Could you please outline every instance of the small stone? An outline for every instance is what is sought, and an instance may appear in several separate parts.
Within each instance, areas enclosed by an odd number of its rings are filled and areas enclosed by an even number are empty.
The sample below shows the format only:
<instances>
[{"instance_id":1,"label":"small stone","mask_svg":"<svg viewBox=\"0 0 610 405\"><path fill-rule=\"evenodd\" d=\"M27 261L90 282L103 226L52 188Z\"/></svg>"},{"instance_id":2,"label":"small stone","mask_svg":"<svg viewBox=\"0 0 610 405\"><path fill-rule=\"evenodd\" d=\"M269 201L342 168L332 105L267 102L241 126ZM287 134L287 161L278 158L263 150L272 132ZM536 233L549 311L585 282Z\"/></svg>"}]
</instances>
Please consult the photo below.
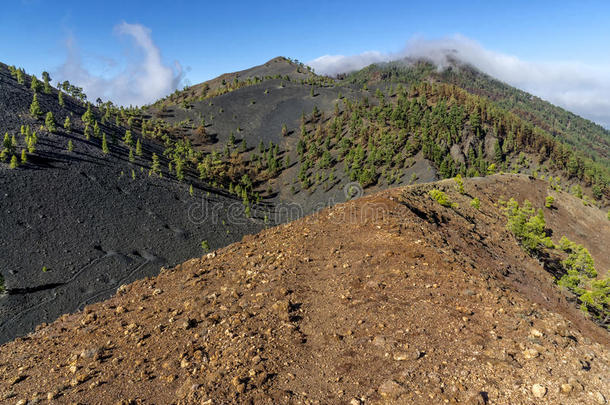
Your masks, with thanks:
<instances>
[{"instance_id":1,"label":"small stone","mask_svg":"<svg viewBox=\"0 0 610 405\"><path fill-rule=\"evenodd\" d=\"M580 381L573 377L569 377L571 378L568 378L568 382L571 386L572 384L573 389L580 391L582 391L584 390L584 386L580 383Z\"/></svg>"},{"instance_id":2,"label":"small stone","mask_svg":"<svg viewBox=\"0 0 610 405\"><path fill-rule=\"evenodd\" d=\"M534 328L530 330L531 337L532 336L538 338L542 337L543 335L543 333L537 329Z\"/></svg>"},{"instance_id":3,"label":"small stone","mask_svg":"<svg viewBox=\"0 0 610 405\"><path fill-rule=\"evenodd\" d=\"M272 305L273 310L281 314L285 314L289 312L290 308L290 304L288 300L278 300Z\"/></svg>"},{"instance_id":4,"label":"small stone","mask_svg":"<svg viewBox=\"0 0 610 405\"><path fill-rule=\"evenodd\" d=\"M82 359L96 358L99 352L99 350L95 348L92 348L88 349L84 349L79 355Z\"/></svg>"},{"instance_id":5,"label":"small stone","mask_svg":"<svg viewBox=\"0 0 610 405\"><path fill-rule=\"evenodd\" d=\"M606 399L602 393L598 391L594 393L593 392L593 397L594 397L597 403L601 405L606 404Z\"/></svg>"},{"instance_id":6,"label":"small stone","mask_svg":"<svg viewBox=\"0 0 610 405\"><path fill-rule=\"evenodd\" d=\"M351 405L361 405L362 403L362 401L360 399L356 398L352 398L349 403Z\"/></svg>"},{"instance_id":7,"label":"small stone","mask_svg":"<svg viewBox=\"0 0 610 405\"><path fill-rule=\"evenodd\" d=\"M375 346L380 347L382 348L386 346L386 341L385 337L381 336L375 336L373 339L372 344Z\"/></svg>"},{"instance_id":8,"label":"small stone","mask_svg":"<svg viewBox=\"0 0 610 405\"><path fill-rule=\"evenodd\" d=\"M573 389L572 385L565 383L563 384L561 384L561 392L565 394L569 394Z\"/></svg>"},{"instance_id":9,"label":"small stone","mask_svg":"<svg viewBox=\"0 0 610 405\"><path fill-rule=\"evenodd\" d=\"M547 388L540 384L534 384L532 387L532 392L535 398L541 398L545 396L547 392Z\"/></svg>"},{"instance_id":10,"label":"small stone","mask_svg":"<svg viewBox=\"0 0 610 405\"><path fill-rule=\"evenodd\" d=\"M398 353L394 353L393 358L396 361L403 361L408 359L409 358L409 354L406 352L396 352Z\"/></svg>"},{"instance_id":11,"label":"small stone","mask_svg":"<svg viewBox=\"0 0 610 405\"><path fill-rule=\"evenodd\" d=\"M393 380L388 380L381 384L378 390L379 394L383 397L390 398L396 398L404 392L404 388L400 384Z\"/></svg>"},{"instance_id":12,"label":"small stone","mask_svg":"<svg viewBox=\"0 0 610 405\"><path fill-rule=\"evenodd\" d=\"M523 351L523 355L525 359L532 359L538 357L539 353L538 350L531 348Z\"/></svg>"}]
</instances>

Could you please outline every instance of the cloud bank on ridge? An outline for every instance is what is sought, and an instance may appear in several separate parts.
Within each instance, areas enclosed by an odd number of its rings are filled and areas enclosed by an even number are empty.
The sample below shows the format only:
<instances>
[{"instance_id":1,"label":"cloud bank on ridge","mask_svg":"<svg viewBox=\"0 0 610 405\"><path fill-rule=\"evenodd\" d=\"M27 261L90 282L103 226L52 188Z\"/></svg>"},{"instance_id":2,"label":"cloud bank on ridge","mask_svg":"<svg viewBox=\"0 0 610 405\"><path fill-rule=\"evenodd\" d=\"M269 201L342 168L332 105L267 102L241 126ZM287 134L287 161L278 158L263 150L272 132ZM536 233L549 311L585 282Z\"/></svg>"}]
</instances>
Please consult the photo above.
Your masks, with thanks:
<instances>
[{"instance_id":1,"label":"cloud bank on ridge","mask_svg":"<svg viewBox=\"0 0 610 405\"><path fill-rule=\"evenodd\" d=\"M373 63L385 62L406 57L415 58L425 58L435 63L441 68L448 63L447 56L449 55L471 65L492 76L511 85L524 90L594 121L610 129L610 66L597 66L568 61L530 62L514 56L486 49L477 42L461 35L455 35L447 38L434 40L415 38L408 41L404 49L395 53L384 53L376 51L369 51L356 55L325 55L308 62L318 73L330 75L358 70Z\"/></svg>"}]
</instances>

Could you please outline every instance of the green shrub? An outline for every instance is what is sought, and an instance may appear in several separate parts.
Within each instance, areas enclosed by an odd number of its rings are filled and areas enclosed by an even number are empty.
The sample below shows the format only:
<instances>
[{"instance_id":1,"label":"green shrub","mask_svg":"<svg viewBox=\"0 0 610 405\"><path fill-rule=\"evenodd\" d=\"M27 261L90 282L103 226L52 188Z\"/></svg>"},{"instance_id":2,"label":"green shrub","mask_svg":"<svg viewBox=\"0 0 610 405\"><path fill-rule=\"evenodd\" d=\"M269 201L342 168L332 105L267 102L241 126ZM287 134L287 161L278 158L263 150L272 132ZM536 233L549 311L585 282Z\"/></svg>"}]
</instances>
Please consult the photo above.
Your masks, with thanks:
<instances>
[{"instance_id":1,"label":"green shrub","mask_svg":"<svg viewBox=\"0 0 610 405\"><path fill-rule=\"evenodd\" d=\"M201 242L201 246L203 250L207 252L208 250L209 252L210 248L209 244L207 240L204 240Z\"/></svg>"},{"instance_id":2,"label":"green shrub","mask_svg":"<svg viewBox=\"0 0 610 405\"><path fill-rule=\"evenodd\" d=\"M470 205L474 208L478 210L479 208L480 210L480 202L479 198L476 197L471 200Z\"/></svg>"},{"instance_id":3,"label":"green shrub","mask_svg":"<svg viewBox=\"0 0 610 405\"><path fill-rule=\"evenodd\" d=\"M595 278L597 275L594 265L593 259L587 249L583 246L571 241L564 236L560 239L559 248L568 254L568 257L562 261L562 266L568 270L574 270L581 274L582 274L589 278Z\"/></svg>"},{"instance_id":4,"label":"green shrub","mask_svg":"<svg viewBox=\"0 0 610 405\"><path fill-rule=\"evenodd\" d=\"M610 317L610 277L605 277L607 278L591 281L591 289L580 295L581 307L582 310L588 312L593 309L596 314L595 317L603 321L601 322L606 324Z\"/></svg>"},{"instance_id":5,"label":"green shrub","mask_svg":"<svg viewBox=\"0 0 610 405\"><path fill-rule=\"evenodd\" d=\"M558 247L569 255L561 263L566 273L557 281L558 285L566 288L577 295L581 303L581 309L586 312L592 312L594 316L605 325L610 319L610 276L596 281L597 273L595 268L593 259L586 248L562 236Z\"/></svg>"},{"instance_id":6,"label":"green shrub","mask_svg":"<svg viewBox=\"0 0 610 405\"><path fill-rule=\"evenodd\" d=\"M17 157L14 155L12 155L10 162L10 168L12 169L16 169L18 166L19 165Z\"/></svg>"},{"instance_id":7,"label":"green shrub","mask_svg":"<svg viewBox=\"0 0 610 405\"><path fill-rule=\"evenodd\" d=\"M454 179L455 183L455 188L460 194L464 194L464 186L462 177L459 173Z\"/></svg>"},{"instance_id":8,"label":"green shrub","mask_svg":"<svg viewBox=\"0 0 610 405\"><path fill-rule=\"evenodd\" d=\"M552 208L554 201L554 197L549 195L549 196L546 197L545 202L545 207L548 208Z\"/></svg>"},{"instance_id":9,"label":"green shrub","mask_svg":"<svg viewBox=\"0 0 610 405\"><path fill-rule=\"evenodd\" d=\"M543 212L540 208L536 214L530 202L526 200L521 208L518 203L512 198L507 202L506 214L508 218L507 229L513 233L520 243L522 247L531 254L538 254L543 247L551 248L554 246L550 238L546 236L545 227L546 225Z\"/></svg>"},{"instance_id":10,"label":"green shrub","mask_svg":"<svg viewBox=\"0 0 610 405\"><path fill-rule=\"evenodd\" d=\"M453 207L453 208L457 207L457 204L452 203L449 199L447 195L442 191L437 189L431 189L428 194L441 205L447 207Z\"/></svg>"}]
</instances>

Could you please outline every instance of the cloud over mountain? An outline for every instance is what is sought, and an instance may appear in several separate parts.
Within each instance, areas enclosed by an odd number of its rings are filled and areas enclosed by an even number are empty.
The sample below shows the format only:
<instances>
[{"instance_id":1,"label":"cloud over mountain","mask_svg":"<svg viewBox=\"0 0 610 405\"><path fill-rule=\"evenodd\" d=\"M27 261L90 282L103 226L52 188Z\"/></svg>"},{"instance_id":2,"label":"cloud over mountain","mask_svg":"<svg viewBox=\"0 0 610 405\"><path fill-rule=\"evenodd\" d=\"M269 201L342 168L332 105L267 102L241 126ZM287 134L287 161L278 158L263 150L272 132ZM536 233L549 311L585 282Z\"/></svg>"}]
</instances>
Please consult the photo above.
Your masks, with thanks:
<instances>
[{"instance_id":1,"label":"cloud over mountain","mask_svg":"<svg viewBox=\"0 0 610 405\"><path fill-rule=\"evenodd\" d=\"M577 62L565 61L532 62L523 60L515 56L486 49L477 42L461 35L432 40L421 38L414 38L408 41L404 49L394 53L385 53L374 51L369 51L356 55L325 55L308 62L317 72L330 75L356 70L374 63L385 62L406 57L429 59L441 68L447 64L449 56L470 64L490 75L509 84L522 89L594 121L606 127L610 127L610 66L595 66Z\"/></svg>"}]
</instances>

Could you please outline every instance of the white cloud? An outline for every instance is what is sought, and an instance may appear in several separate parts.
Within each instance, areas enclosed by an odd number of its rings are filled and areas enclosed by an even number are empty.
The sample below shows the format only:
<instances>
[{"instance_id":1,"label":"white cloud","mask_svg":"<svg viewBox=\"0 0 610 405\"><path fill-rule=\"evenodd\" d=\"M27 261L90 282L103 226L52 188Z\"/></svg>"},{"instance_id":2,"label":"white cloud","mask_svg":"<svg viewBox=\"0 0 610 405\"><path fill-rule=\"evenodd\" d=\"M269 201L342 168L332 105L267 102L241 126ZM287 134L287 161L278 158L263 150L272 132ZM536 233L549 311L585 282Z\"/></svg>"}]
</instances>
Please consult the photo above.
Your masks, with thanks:
<instances>
[{"instance_id":1,"label":"white cloud","mask_svg":"<svg viewBox=\"0 0 610 405\"><path fill-rule=\"evenodd\" d=\"M457 59L470 64L498 79L542 98L610 128L610 66L597 66L567 61L531 62L522 60L517 57L485 49L478 42L459 35L437 40L428 40L421 38L410 39L403 50L395 53L385 53L370 51L357 55L346 56L340 55L325 55L308 63L318 72L331 75L356 70L374 63L384 62L404 58L427 58L442 68L447 65L449 55Z\"/></svg>"},{"instance_id":2,"label":"white cloud","mask_svg":"<svg viewBox=\"0 0 610 405\"><path fill-rule=\"evenodd\" d=\"M183 77L183 71L181 65L176 61L173 66L169 66L163 62L160 50L152 39L150 29L139 24L130 24L123 22L115 27L114 31L117 35L130 37L133 41L134 47L128 49L125 67L120 71L109 76L91 73L85 66L78 48L73 37L69 37L66 44L68 54L65 62L54 73L55 78L61 81L66 80L84 89L90 100L94 100L99 97L121 105L141 105L150 103L174 91L180 83ZM111 67L119 64L115 61L105 57L98 57L100 64Z\"/></svg>"}]
</instances>

